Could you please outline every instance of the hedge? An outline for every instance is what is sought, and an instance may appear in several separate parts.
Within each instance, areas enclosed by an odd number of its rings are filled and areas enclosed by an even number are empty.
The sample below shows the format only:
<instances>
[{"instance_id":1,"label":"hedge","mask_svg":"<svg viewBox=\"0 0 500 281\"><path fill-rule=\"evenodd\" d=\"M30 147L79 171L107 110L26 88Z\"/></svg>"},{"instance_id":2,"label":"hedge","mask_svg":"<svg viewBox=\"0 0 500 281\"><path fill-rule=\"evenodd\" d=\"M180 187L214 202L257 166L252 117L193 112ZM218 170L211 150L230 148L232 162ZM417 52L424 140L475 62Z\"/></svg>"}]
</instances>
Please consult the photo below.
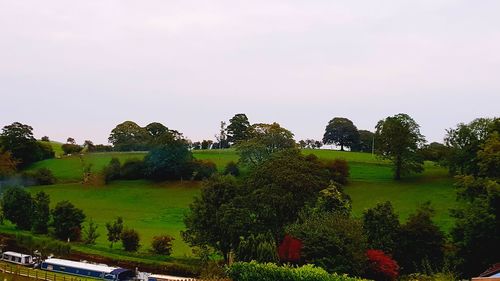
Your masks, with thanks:
<instances>
[{"instance_id":1,"label":"hedge","mask_svg":"<svg viewBox=\"0 0 500 281\"><path fill-rule=\"evenodd\" d=\"M238 262L233 264L228 270L228 276L234 281L253 281L257 280L262 281L359 281L364 279L350 277L346 275L330 274L323 269L312 265L305 265L301 267L295 267L287 265L281 266L271 263L266 263L264 264L253 261L251 262Z\"/></svg>"}]
</instances>

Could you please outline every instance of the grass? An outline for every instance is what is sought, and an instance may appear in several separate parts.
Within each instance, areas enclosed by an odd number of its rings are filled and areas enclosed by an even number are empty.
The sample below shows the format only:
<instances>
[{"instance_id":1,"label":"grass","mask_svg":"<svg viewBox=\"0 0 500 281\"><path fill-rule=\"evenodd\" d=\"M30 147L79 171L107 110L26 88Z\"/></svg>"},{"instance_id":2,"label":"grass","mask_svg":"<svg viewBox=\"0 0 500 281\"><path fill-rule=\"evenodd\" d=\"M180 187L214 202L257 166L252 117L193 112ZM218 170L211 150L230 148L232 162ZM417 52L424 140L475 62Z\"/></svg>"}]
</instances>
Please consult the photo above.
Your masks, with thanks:
<instances>
[{"instance_id":1,"label":"grass","mask_svg":"<svg viewBox=\"0 0 500 281\"><path fill-rule=\"evenodd\" d=\"M119 250L109 250L104 224L118 216L122 216L127 226L137 229L141 235L142 251L146 252L154 235L165 234L175 236L173 256L177 258L189 257L192 251L181 239L180 232L184 227L182 219L194 197L199 194L201 182L176 182L156 183L144 180L134 181L118 181L106 186L89 186L78 183L82 176L82 165L92 164L92 171L100 171L115 156L123 162L130 158L144 158L145 152L113 153L96 153L45 160L34 164L29 169L44 167L51 169L60 182L54 186L34 187L28 188L32 192L43 190L51 196L52 203L63 200L69 200L100 225L99 230L101 236L97 241L97 245L91 249L87 248L82 250L119 256L124 254ZM435 222L444 230L449 230L453 223L448 211L455 206L455 196L452 179L444 168L436 166L432 163L425 163L425 173L408 177L401 181L393 181L391 164L368 153L345 152L329 150L303 150L305 154L313 153L322 159L342 158L349 162L351 177L344 191L351 196L353 203L353 215L359 218L365 209L375 206L378 202L391 201L403 222L422 202L431 201L436 211ZM220 150L193 151L194 158L213 161L221 171L228 162L238 160L238 156L234 150ZM2 226L0 230L7 231L9 226Z\"/></svg>"}]
</instances>

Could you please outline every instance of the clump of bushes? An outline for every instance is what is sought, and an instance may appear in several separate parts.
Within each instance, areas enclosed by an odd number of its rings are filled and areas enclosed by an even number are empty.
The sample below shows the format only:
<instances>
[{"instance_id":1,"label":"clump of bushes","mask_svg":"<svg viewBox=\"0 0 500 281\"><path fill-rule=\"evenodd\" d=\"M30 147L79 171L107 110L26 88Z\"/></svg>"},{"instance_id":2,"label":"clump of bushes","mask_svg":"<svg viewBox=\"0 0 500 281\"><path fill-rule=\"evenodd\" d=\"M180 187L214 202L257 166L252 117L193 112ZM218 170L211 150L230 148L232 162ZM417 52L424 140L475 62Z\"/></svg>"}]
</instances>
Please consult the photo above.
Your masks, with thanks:
<instances>
[{"instance_id":1,"label":"clump of bushes","mask_svg":"<svg viewBox=\"0 0 500 281\"><path fill-rule=\"evenodd\" d=\"M327 161L324 163L324 167L329 171L330 175L330 179L338 183L343 185L347 184L349 175L350 175L348 162L346 160L342 159L335 159L333 160Z\"/></svg>"},{"instance_id":2,"label":"clump of bushes","mask_svg":"<svg viewBox=\"0 0 500 281\"><path fill-rule=\"evenodd\" d=\"M121 180L122 179L130 180L134 180L144 178L144 161L143 161L139 159L129 159L125 161L125 163L120 167L119 172Z\"/></svg>"},{"instance_id":3,"label":"clump of bushes","mask_svg":"<svg viewBox=\"0 0 500 281\"><path fill-rule=\"evenodd\" d=\"M232 162L227 163L223 172L224 175L232 175L236 177L239 176L240 172L238 165L234 161L230 161Z\"/></svg>"},{"instance_id":4,"label":"clump of bushes","mask_svg":"<svg viewBox=\"0 0 500 281\"><path fill-rule=\"evenodd\" d=\"M27 185L51 185L55 183L56 183L56 178L53 174L51 170L46 168L40 168L34 171L25 172L22 174L23 182Z\"/></svg>"},{"instance_id":5,"label":"clump of bushes","mask_svg":"<svg viewBox=\"0 0 500 281\"><path fill-rule=\"evenodd\" d=\"M140 238L139 233L135 230L131 228L127 228L122 231L122 232L120 237L122 242L123 247L125 251L134 252L136 252L140 246L139 241L140 243Z\"/></svg>"},{"instance_id":6,"label":"clump of bushes","mask_svg":"<svg viewBox=\"0 0 500 281\"><path fill-rule=\"evenodd\" d=\"M67 144L63 144L61 147L64 152L65 155L76 154L74 153L79 153L83 150L83 146L77 145L78 144L69 143L65 143Z\"/></svg>"},{"instance_id":7,"label":"clump of bushes","mask_svg":"<svg viewBox=\"0 0 500 281\"><path fill-rule=\"evenodd\" d=\"M208 178L218 171L217 170L216 164L210 161L204 160L193 160L192 164L193 166L193 179L196 180L200 180Z\"/></svg>"},{"instance_id":8,"label":"clump of bushes","mask_svg":"<svg viewBox=\"0 0 500 281\"><path fill-rule=\"evenodd\" d=\"M362 280L362 279L350 277L346 275L330 274L321 268L316 267L312 265L306 265L299 267L295 267L288 265L281 266L271 263L262 264L253 261L251 262L238 262L233 264L228 270L229 277L234 281L244 281L267 280L282 281L287 280L316 281L347 281Z\"/></svg>"},{"instance_id":9,"label":"clump of bushes","mask_svg":"<svg viewBox=\"0 0 500 281\"><path fill-rule=\"evenodd\" d=\"M17 234L15 240L17 245L24 248L28 249L30 252L36 250L40 251L43 257L46 257L52 254L60 256L67 256L71 254L71 248L70 244L51 239L41 239L37 238L32 235L22 234Z\"/></svg>"},{"instance_id":10,"label":"clump of bushes","mask_svg":"<svg viewBox=\"0 0 500 281\"><path fill-rule=\"evenodd\" d=\"M173 240L175 240L172 236L168 235L162 235L158 236L154 236L151 244L152 250L152 252L156 254L166 255L170 255L172 251L172 244Z\"/></svg>"}]
</instances>

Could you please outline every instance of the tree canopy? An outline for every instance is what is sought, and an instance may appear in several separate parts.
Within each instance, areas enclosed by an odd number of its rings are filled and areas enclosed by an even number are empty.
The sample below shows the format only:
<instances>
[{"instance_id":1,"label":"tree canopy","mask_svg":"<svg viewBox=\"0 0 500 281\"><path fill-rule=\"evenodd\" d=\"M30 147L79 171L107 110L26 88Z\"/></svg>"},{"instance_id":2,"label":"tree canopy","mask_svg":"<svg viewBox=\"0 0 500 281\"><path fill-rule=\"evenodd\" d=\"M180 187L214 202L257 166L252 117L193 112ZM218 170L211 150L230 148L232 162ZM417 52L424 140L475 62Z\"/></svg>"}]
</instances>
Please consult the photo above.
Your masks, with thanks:
<instances>
[{"instance_id":1,"label":"tree canopy","mask_svg":"<svg viewBox=\"0 0 500 281\"><path fill-rule=\"evenodd\" d=\"M246 115L242 113L240 113L235 115L229 120L229 124L227 127L228 141L233 144L242 141L247 140L249 137L249 132L250 124L248 119Z\"/></svg>"},{"instance_id":2,"label":"tree canopy","mask_svg":"<svg viewBox=\"0 0 500 281\"><path fill-rule=\"evenodd\" d=\"M327 124L323 138L323 144L334 144L341 147L342 152L345 146L351 148L356 145L359 141L359 135L358 131L356 127L351 120L341 117L335 117Z\"/></svg>"},{"instance_id":3,"label":"tree canopy","mask_svg":"<svg viewBox=\"0 0 500 281\"><path fill-rule=\"evenodd\" d=\"M414 172L423 172L423 160L417 152L420 147L426 142L419 129L419 126L409 115L401 113L387 118L378 122L375 135L376 141L376 153L383 158L391 160L393 164L394 174L394 178L398 180L404 175Z\"/></svg>"}]
</instances>

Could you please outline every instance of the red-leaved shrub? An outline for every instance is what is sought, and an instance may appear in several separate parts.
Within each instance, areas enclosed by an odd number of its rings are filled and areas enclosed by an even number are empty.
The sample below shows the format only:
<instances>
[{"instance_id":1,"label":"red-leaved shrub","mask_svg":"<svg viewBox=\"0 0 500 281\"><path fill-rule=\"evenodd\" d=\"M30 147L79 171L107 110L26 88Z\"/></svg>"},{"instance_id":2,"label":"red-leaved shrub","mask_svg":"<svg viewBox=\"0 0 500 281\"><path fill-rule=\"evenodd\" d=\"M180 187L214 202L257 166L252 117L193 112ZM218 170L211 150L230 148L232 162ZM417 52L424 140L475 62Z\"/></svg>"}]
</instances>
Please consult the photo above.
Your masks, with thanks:
<instances>
[{"instance_id":1,"label":"red-leaved shrub","mask_svg":"<svg viewBox=\"0 0 500 281\"><path fill-rule=\"evenodd\" d=\"M301 241L289 235L286 235L283 241L279 247L278 250L279 257L281 262L286 262L297 263L300 261L301 255L301 251L303 244Z\"/></svg>"},{"instance_id":2,"label":"red-leaved shrub","mask_svg":"<svg viewBox=\"0 0 500 281\"><path fill-rule=\"evenodd\" d=\"M368 266L367 270L366 277L378 281L389 281L396 280L398 276L399 272L399 267L397 262L380 250L376 250L370 249L366 253L368 260Z\"/></svg>"}]
</instances>

